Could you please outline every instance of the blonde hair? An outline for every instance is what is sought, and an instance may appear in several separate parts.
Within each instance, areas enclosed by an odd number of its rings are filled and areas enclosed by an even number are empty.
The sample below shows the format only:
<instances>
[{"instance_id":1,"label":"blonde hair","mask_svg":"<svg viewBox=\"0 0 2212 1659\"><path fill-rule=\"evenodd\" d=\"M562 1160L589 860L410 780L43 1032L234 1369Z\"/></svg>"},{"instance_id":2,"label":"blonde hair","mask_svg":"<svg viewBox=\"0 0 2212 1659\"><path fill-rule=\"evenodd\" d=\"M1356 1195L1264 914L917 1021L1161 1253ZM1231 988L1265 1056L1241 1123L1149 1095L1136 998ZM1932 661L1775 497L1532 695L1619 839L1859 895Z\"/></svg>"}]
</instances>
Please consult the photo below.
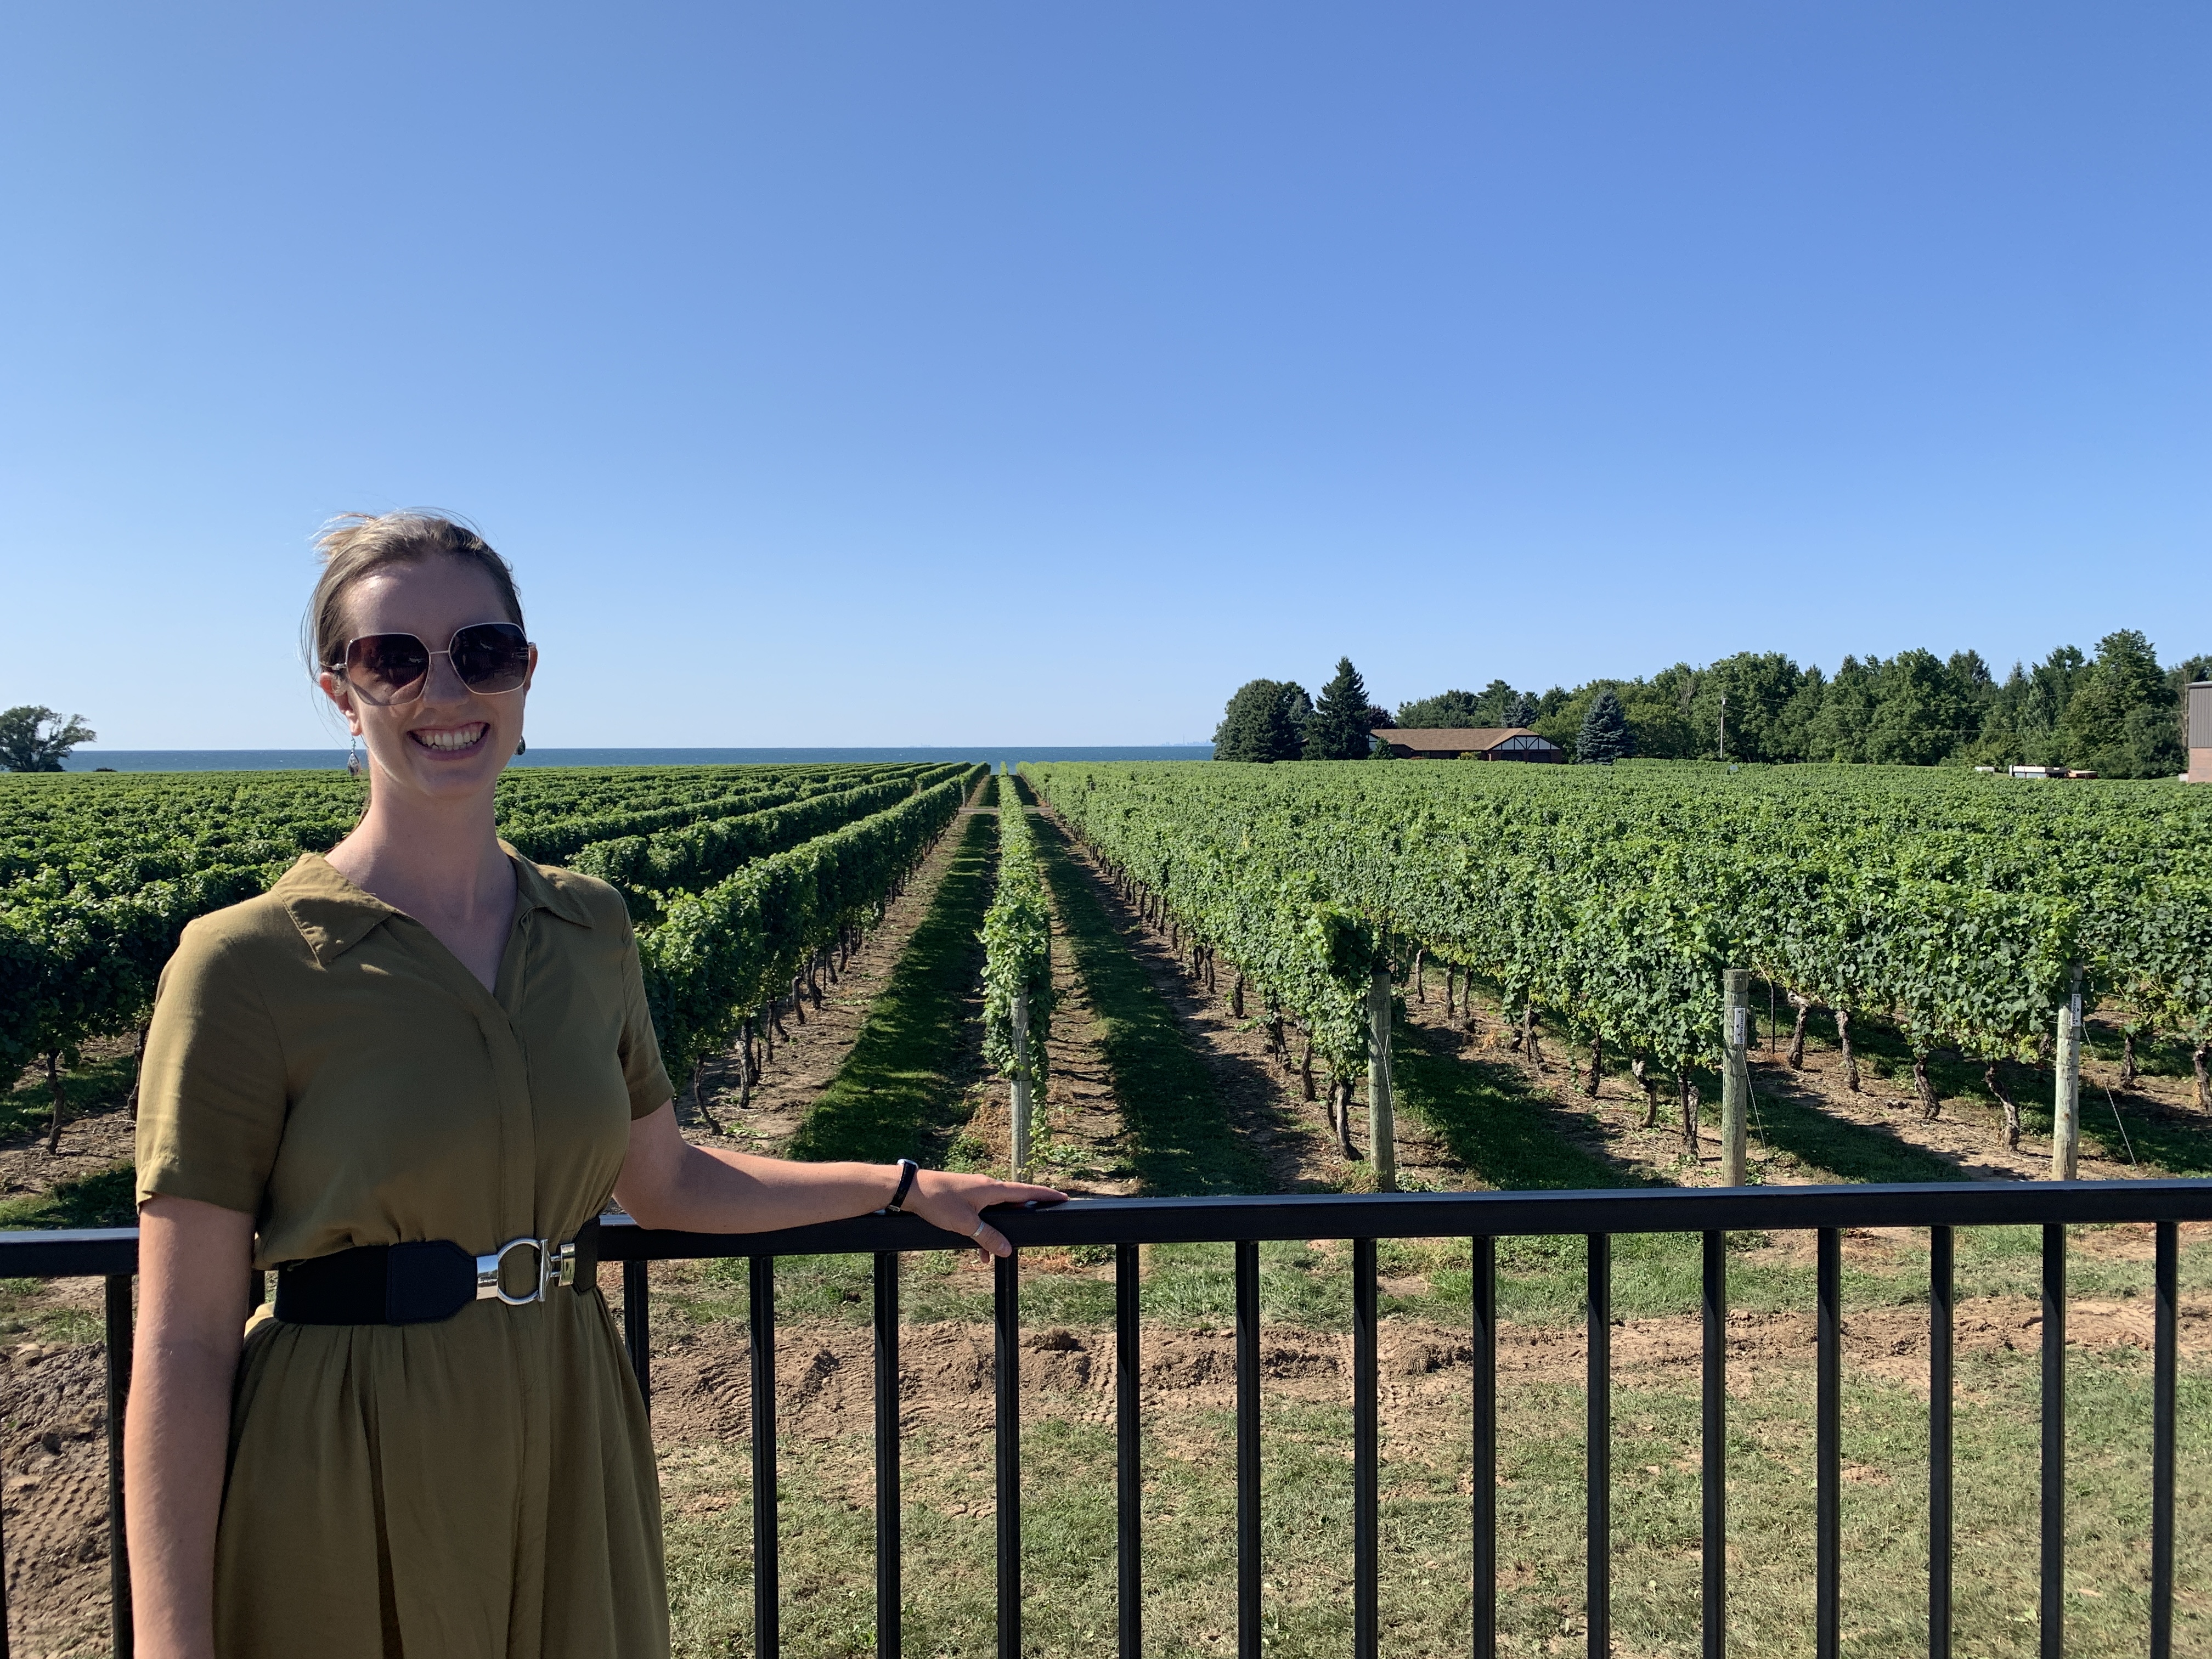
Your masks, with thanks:
<instances>
[{"instance_id":1,"label":"blonde hair","mask_svg":"<svg viewBox=\"0 0 2212 1659\"><path fill-rule=\"evenodd\" d=\"M380 514L350 514L329 520L314 540L324 566L311 597L303 627L303 645L313 672L337 667L349 638L343 605L351 586L378 570L442 556L477 567L490 579L512 623L523 625L522 608L511 568L471 526L453 519L416 510Z\"/></svg>"}]
</instances>

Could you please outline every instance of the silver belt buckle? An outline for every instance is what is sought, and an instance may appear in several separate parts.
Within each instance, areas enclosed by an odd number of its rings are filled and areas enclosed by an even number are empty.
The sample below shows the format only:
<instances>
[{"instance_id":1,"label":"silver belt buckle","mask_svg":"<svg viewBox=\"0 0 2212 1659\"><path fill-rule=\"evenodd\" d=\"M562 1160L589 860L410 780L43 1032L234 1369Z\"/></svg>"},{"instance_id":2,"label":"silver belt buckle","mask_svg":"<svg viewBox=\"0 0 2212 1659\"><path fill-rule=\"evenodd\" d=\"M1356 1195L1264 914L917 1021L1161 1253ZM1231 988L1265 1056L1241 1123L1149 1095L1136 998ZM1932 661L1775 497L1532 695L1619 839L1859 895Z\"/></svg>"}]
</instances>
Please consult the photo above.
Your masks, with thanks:
<instances>
[{"instance_id":1,"label":"silver belt buckle","mask_svg":"<svg viewBox=\"0 0 2212 1659\"><path fill-rule=\"evenodd\" d=\"M476 1300L496 1300L511 1306L523 1306L543 1301L550 1289L556 1285L566 1287L574 1285L576 1265L575 1242L556 1244L551 1240L521 1236L506 1242L495 1254L475 1257L477 1274ZM514 1250L527 1247L537 1251L538 1268L534 1287L528 1295L516 1296L506 1292L501 1281L504 1260Z\"/></svg>"}]
</instances>

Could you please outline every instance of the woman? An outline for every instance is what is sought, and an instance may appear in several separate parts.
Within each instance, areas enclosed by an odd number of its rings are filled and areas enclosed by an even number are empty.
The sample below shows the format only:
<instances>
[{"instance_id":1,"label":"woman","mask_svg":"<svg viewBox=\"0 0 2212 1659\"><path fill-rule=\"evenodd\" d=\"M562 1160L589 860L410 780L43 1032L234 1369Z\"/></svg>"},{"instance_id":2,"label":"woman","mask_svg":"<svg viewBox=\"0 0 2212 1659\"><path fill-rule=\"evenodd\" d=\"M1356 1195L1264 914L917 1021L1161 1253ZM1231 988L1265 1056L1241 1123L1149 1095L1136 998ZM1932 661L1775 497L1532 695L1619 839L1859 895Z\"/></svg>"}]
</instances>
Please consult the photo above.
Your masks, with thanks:
<instances>
[{"instance_id":1,"label":"woman","mask_svg":"<svg viewBox=\"0 0 2212 1659\"><path fill-rule=\"evenodd\" d=\"M436 517L349 519L328 533L308 623L321 686L367 747L373 787L362 823L325 857L305 855L267 894L191 924L164 975L146 1048L138 1129L142 1304L125 1456L137 1651L154 1659L646 1659L668 1650L655 1471L644 1407L592 1275L597 1217L611 1196L643 1225L702 1231L769 1230L898 1206L1001 1255L1008 1246L979 1214L988 1205L1058 1199L1051 1189L900 1166L797 1164L692 1147L678 1133L623 902L603 883L520 860L494 838L494 785L520 741L537 659L507 564L470 531ZM248 1268L279 1270L274 1312L248 1326Z\"/></svg>"}]
</instances>

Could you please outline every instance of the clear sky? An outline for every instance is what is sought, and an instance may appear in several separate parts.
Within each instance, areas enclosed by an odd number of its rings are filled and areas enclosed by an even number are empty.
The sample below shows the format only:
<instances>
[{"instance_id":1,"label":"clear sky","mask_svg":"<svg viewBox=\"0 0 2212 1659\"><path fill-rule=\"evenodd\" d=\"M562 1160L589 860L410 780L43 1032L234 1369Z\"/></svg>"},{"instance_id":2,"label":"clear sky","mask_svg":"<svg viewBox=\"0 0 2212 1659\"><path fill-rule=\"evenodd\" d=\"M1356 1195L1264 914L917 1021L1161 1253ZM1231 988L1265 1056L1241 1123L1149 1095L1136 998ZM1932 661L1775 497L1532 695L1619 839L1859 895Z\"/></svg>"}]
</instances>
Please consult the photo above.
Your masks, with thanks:
<instances>
[{"instance_id":1,"label":"clear sky","mask_svg":"<svg viewBox=\"0 0 2212 1659\"><path fill-rule=\"evenodd\" d=\"M1998 664L2136 625L2170 658L2210 648L2212 10L2182 3L1480 3L799 0L768 4L78 4L0 12L0 700L82 712L110 748L286 746L328 741L296 657L313 526L336 511L424 504L467 514L517 566L544 661L530 731L544 745L1155 742L1208 736L1230 690L1255 675L1319 683L1347 651L1387 702L1498 678L1534 688L1761 647L1832 666L1843 653L1974 646Z\"/></svg>"}]
</instances>

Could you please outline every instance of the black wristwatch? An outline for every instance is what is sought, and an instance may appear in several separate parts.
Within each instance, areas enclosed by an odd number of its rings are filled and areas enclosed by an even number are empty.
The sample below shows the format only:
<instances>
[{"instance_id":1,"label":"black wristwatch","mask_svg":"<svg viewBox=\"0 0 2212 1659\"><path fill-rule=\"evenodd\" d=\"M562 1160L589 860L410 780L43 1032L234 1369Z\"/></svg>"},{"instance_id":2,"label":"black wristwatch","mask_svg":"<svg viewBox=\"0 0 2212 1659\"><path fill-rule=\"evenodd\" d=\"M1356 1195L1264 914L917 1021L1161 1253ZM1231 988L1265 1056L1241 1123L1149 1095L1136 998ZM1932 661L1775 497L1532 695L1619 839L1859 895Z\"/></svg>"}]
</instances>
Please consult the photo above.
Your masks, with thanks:
<instances>
[{"instance_id":1,"label":"black wristwatch","mask_svg":"<svg viewBox=\"0 0 2212 1659\"><path fill-rule=\"evenodd\" d=\"M901 1175L894 1194L884 1210L884 1213L902 1213L902 1205L910 1194L919 1171L919 1166L913 1159L902 1158L898 1161Z\"/></svg>"}]
</instances>

